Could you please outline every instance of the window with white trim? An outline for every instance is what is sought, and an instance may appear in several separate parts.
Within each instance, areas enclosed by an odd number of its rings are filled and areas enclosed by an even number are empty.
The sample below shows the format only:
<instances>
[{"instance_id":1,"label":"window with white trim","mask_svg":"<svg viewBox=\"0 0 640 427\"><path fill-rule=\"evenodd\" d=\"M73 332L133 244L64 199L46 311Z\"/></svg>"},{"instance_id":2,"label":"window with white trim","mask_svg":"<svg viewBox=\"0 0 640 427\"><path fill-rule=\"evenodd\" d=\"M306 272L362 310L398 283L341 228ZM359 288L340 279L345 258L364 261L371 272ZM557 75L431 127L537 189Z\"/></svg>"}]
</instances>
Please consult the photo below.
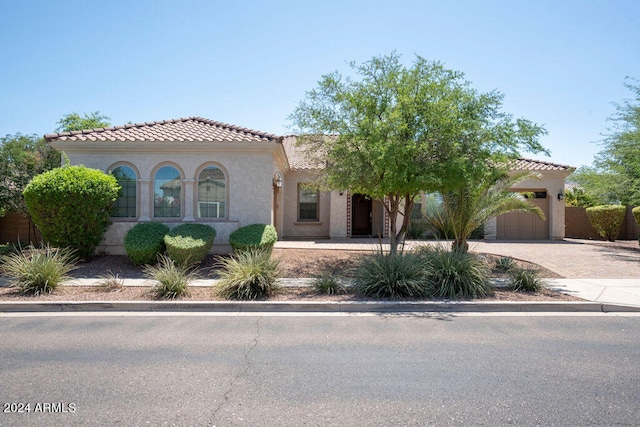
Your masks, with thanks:
<instances>
[{"instance_id":1,"label":"window with white trim","mask_svg":"<svg viewBox=\"0 0 640 427\"><path fill-rule=\"evenodd\" d=\"M200 218L225 218L226 214L226 178L224 173L220 168L213 166L209 166L202 170L198 177L197 200L197 216Z\"/></svg>"}]
</instances>

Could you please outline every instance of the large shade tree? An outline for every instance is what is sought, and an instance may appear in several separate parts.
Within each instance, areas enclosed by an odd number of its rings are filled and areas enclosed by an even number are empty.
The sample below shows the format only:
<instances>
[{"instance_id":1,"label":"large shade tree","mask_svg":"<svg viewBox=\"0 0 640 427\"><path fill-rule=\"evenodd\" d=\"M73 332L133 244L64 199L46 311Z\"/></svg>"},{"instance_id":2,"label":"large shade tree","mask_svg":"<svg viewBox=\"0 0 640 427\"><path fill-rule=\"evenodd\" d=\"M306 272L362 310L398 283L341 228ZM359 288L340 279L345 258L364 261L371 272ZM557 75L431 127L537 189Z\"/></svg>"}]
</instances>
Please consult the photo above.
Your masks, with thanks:
<instances>
[{"instance_id":1,"label":"large shade tree","mask_svg":"<svg viewBox=\"0 0 640 427\"><path fill-rule=\"evenodd\" d=\"M60 165L60 154L46 144L44 140L36 135L25 135L19 133L12 135L7 135L0 138L0 217L9 212L14 212L27 215L22 192L30 180L36 175Z\"/></svg>"},{"instance_id":2,"label":"large shade tree","mask_svg":"<svg viewBox=\"0 0 640 427\"><path fill-rule=\"evenodd\" d=\"M616 112L609 119L613 124L600 142L603 148L596 157L592 166L581 168L572 175L570 179L578 183L593 197L600 203L609 204L640 205L640 85L636 79L626 78L625 85L632 93L632 97L615 104Z\"/></svg>"},{"instance_id":3,"label":"large shade tree","mask_svg":"<svg viewBox=\"0 0 640 427\"><path fill-rule=\"evenodd\" d=\"M396 53L385 56L375 57L359 65L351 62L354 77L345 77L336 72L323 76L316 88L308 92L290 117L299 136L298 140L311 160L324 165L318 178L318 186L327 189L345 190L366 195L382 203L390 219L390 245L392 254L397 251L398 244L404 240L415 198L422 192L442 192L454 190L505 167L509 159L520 157L520 150L535 152L545 151L537 139L545 132L544 128L524 119L516 119L501 111L503 95L496 91L481 93L471 87L462 73L446 69L438 62L431 62L417 55L411 67L405 67ZM398 215L404 217L399 229L396 224Z\"/></svg>"}]
</instances>

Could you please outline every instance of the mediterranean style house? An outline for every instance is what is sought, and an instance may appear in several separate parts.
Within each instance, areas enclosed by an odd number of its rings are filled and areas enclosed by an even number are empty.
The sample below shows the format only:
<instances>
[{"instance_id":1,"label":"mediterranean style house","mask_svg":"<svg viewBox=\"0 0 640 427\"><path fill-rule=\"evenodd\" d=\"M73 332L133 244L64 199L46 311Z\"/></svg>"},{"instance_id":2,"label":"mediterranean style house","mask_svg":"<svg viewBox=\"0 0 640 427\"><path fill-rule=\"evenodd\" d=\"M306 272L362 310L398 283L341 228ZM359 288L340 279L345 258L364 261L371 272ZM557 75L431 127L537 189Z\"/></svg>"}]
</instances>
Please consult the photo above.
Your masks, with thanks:
<instances>
[{"instance_id":1,"label":"mediterranean style house","mask_svg":"<svg viewBox=\"0 0 640 427\"><path fill-rule=\"evenodd\" d=\"M114 207L112 222L98 250L113 254L124 254L123 240L126 233L137 222L156 221L170 225L188 222L205 223L215 227L217 234L212 252L229 252L228 238L231 232L245 225L263 223L275 225L280 238L349 238L361 236L388 235L389 221L381 204L359 194L351 194L347 191L313 191L303 185L311 180L314 166L307 163L299 148L295 144L295 136L279 136L196 117L44 135L45 140L56 149L67 154L71 164L80 164L112 173L118 180L123 190ZM520 159L513 169L539 172L541 179L521 182L516 189L536 194L535 202L548 218L544 222L531 214L512 213L494 219L485 226L485 237L489 239L562 239L564 235L564 183L573 168L546 162ZM417 200L418 209L424 201Z\"/></svg>"}]
</instances>

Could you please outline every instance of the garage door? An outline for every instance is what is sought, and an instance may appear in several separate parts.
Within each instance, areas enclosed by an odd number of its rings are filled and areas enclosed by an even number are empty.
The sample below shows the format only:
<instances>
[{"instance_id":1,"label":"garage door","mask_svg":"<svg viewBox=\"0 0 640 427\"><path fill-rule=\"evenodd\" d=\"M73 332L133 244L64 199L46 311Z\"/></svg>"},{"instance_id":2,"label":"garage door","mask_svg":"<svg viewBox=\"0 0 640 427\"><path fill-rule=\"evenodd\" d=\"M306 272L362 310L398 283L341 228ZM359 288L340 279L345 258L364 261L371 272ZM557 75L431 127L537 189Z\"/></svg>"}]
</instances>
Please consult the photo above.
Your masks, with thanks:
<instances>
[{"instance_id":1,"label":"garage door","mask_svg":"<svg viewBox=\"0 0 640 427\"><path fill-rule=\"evenodd\" d=\"M545 191L537 191L535 195L534 203L541 209L547 219L543 220L533 213L513 212L499 216L497 219L497 239L510 240L534 240L549 239L549 200Z\"/></svg>"}]
</instances>

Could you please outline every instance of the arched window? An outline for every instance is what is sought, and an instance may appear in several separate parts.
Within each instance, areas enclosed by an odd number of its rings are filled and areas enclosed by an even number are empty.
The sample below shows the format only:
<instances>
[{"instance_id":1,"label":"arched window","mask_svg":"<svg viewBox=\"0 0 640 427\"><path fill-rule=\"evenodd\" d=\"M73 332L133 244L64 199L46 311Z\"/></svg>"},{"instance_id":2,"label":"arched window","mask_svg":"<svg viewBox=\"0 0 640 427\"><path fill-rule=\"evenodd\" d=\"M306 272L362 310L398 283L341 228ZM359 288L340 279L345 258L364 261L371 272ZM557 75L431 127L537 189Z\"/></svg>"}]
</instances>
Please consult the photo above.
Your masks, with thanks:
<instances>
[{"instance_id":1,"label":"arched window","mask_svg":"<svg viewBox=\"0 0 640 427\"><path fill-rule=\"evenodd\" d=\"M202 170L198 178L197 214L199 218L225 218L226 212L226 185L225 174L220 168L213 166L209 166Z\"/></svg>"},{"instance_id":2,"label":"arched window","mask_svg":"<svg viewBox=\"0 0 640 427\"><path fill-rule=\"evenodd\" d=\"M182 181L180 173L177 169L171 166L164 166L155 173L153 185L154 193L154 218L179 218L181 215L181 199Z\"/></svg>"},{"instance_id":3,"label":"arched window","mask_svg":"<svg viewBox=\"0 0 640 427\"><path fill-rule=\"evenodd\" d=\"M131 168L127 166L117 166L111 173L116 179L121 188L118 199L114 202L112 213L112 217L119 218L135 218L137 209L137 177L135 171Z\"/></svg>"}]
</instances>

